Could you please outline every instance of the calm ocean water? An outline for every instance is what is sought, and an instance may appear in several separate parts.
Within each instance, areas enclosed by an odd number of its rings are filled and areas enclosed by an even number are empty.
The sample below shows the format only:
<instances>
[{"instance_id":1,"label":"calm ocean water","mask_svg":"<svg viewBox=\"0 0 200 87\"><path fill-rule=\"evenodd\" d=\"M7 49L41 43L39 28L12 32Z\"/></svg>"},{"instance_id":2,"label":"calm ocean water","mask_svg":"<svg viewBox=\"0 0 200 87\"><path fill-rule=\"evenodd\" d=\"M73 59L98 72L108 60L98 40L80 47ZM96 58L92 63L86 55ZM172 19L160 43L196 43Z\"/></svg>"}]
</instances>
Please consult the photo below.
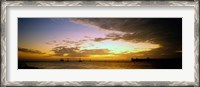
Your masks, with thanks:
<instances>
[{"instance_id":1,"label":"calm ocean water","mask_svg":"<svg viewBox=\"0 0 200 87\"><path fill-rule=\"evenodd\" d=\"M134 62L130 62L126 61L128 62L25 62L24 64L29 67L26 67L23 69L27 69L36 68L41 69L181 69L182 64L175 62L152 62L142 61Z\"/></svg>"}]
</instances>

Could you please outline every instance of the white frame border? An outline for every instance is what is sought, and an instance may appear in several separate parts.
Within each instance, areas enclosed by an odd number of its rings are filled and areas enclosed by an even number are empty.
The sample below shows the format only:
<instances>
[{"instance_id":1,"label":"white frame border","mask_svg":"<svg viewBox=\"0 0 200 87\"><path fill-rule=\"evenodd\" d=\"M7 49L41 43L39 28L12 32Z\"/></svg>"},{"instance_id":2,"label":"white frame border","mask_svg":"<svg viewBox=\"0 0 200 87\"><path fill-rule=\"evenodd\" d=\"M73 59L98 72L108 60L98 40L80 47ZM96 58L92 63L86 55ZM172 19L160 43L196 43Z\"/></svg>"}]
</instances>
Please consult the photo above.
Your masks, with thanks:
<instances>
[{"instance_id":1,"label":"white frame border","mask_svg":"<svg viewBox=\"0 0 200 87\"><path fill-rule=\"evenodd\" d=\"M56 86L60 85L65 86L120 86L169 86L192 86L199 87L199 61L198 63L199 57L199 1L117 1L119 2L111 1L64 1L60 2L52 1L4 1L3 3L2 1L1 14L1 40L1 87L10 86ZM195 67L194 65L195 71L195 81L194 83L182 81L181 82L177 81L151 81L103 81L65 81L61 82L47 81L33 81L29 82L25 81L17 81L11 82L6 80L6 32L5 34L6 26L6 7L8 6L195 6L195 32Z\"/></svg>"}]
</instances>

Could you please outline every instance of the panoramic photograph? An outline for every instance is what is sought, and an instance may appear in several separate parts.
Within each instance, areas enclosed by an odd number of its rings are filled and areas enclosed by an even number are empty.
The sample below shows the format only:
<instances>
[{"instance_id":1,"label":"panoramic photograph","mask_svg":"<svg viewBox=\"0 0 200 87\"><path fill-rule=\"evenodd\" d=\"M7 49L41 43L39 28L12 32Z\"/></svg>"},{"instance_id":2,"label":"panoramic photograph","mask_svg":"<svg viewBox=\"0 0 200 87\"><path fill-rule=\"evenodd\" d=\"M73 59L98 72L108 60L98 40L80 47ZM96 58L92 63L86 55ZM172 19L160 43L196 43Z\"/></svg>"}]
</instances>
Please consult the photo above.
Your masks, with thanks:
<instances>
[{"instance_id":1,"label":"panoramic photograph","mask_svg":"<svg viewBox=\"0 0 200 87\"><path fill-rule=\"evenodd\" d=\"M182 18L18 18L18 69L182 69Z\"/></svg>"}]
</instances>

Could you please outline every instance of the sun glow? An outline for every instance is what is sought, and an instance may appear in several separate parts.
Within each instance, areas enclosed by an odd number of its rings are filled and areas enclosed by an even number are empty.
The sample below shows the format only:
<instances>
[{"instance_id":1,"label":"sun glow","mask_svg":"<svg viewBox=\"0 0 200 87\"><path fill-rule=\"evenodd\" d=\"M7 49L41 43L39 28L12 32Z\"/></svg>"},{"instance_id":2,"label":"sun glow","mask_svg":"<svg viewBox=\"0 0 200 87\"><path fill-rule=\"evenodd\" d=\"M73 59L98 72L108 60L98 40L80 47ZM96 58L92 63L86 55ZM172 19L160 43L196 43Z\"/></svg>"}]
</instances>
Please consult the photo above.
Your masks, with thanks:
<instances>
[{"instance_id":1,"label":"sun glow","mask_svg":"<svg viewBox=\"0 0 200 87\"><path fill-rule=\"evenodd\" d=\"M118 54L126 52L128 53L133 52L135 53L143 51L149 51L156 48L159 48L160 46L159 44L143 43L132 43L121 40L117 41L107 40L100 42L90 42L83 44L81 50L88 49L108 49L108 50L112 52L110 53Z\"/></svg>"}]
</instances>

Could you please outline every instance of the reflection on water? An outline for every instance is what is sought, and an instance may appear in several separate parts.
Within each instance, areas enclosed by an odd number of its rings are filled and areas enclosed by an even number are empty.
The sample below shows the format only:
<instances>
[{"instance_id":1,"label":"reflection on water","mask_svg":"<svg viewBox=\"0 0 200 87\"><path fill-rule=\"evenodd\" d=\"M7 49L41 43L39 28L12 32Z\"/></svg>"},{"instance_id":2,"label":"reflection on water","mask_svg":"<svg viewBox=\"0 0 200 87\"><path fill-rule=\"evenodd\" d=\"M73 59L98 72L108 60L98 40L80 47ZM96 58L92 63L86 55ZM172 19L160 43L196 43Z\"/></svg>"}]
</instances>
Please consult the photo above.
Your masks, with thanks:
<instances>
[{"instance_id":1,"label":"reflection on water","mask_svg":"<svg viewBox=\"0 0 200 87\"><path fill-rule=\"evenodd\" d=\"M180 69L182 68L182 64L180 60L180 62L164 62L158 61L154 62L144 61L139 61L133 62L127 61L125 62L29 62L19 63L19 69ZM21 67L21 66L25 66L26 67Z\"/></svg>"}]
</instances>

